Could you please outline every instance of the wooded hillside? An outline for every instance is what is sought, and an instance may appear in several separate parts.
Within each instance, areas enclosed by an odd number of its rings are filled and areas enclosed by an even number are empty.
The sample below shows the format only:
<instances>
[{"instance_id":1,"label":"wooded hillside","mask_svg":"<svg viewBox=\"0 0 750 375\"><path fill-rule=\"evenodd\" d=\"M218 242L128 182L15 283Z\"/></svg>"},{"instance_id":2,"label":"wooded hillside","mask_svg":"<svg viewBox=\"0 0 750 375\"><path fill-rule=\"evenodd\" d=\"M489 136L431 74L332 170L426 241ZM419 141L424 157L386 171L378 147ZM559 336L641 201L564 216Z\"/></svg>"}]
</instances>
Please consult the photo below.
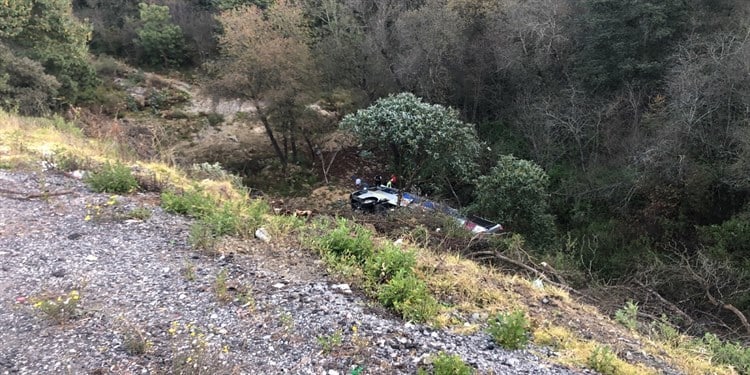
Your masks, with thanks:
<instances>
[{"instance_id":1,"label":"wooded hillside","mask_svg":"<svg viewBox=\"0 0 750 375\"><path fill-rule=\"evenodd\" d=\"M307 0L293 1L207 0L139 2L135 0L9 0L0 10L0 106L26 114L42 114L103 100L89 55L110 55L147 70L176 71L196 78L217 95L257 101L260 119L282 165L310 163L300 150L319 130L306 105L317 101L343 118L380 100L406 91L426 102L456 109L457 118L440 125L473 124L477 143L470 170L435 169L439 183L420 177L411 187L461 203L527 237L528 252L569 273L572 286L582 288L591 283L613 283L637 290L632 297L657 295L669 303L660 313L678 309L681 320L673 322L697 333L710 329L750 336L750 98L750 2L743 0ZM387 127L391 120L375 119Z\"/></svg>"}]
</instances>

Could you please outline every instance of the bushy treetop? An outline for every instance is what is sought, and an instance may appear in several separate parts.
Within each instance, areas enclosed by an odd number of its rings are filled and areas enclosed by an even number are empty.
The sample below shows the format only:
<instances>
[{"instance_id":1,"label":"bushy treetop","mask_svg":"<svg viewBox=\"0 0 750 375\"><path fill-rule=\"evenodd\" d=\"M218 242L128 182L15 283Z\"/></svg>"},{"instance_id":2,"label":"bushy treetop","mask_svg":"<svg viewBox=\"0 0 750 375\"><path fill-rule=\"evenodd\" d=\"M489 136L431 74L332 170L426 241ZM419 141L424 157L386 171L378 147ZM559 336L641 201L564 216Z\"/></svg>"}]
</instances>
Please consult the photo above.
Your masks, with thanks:
<instances>
[{"instance_id":1,"label":"bushy treetop","mask_svg":"<svg viewBox=\"0 0 750 375\"><path fill-rule=\"evenodd\" d=\"M466 181L475 175L477 169L476 158L479 154L481 147L473 124L462 122L456 110L436 104L426 103L411 93L401 93L380 99L371 106L344 117L340 124L341 128L352 132L361 140L364 148L386 152L395 172L401 176L405 186L426 184L435 187L449 183Z\"/></svg>"}]
</instances>

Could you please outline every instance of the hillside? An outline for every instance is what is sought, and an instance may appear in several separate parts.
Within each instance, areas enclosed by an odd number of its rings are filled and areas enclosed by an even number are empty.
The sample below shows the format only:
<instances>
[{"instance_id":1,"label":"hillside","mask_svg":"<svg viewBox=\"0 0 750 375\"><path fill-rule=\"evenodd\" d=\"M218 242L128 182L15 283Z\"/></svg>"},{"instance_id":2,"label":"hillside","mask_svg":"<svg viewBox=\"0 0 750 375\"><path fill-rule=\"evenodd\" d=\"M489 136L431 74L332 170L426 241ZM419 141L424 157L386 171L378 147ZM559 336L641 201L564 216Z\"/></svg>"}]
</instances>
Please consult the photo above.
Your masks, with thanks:
<instances>
[{"instance_id":1,"label":"hillside","mask_svg":"<svg viewBox=\"0 0 750 375\"><path fill-rule=\"evenodd\" d=\"M0 113L0 263L3 307L0 316L0 365L8 372L169 373L412 373L436 370L446 361L457 367L462 362L482 373L568 374L592 370L615 374L668 373L736 373L729 367L717 364L708 343L677 334L668 324L630 331L582 302L586 299L522 273L509 273L429 246L430 227L408 227L409 217L393 216L402 225L400 248L377 232L378 223L356 224L357 217L336 220L325 215L307 218L275 214L269 205L274 198L250 199L231 176L216 168L180 169L163 164L135 160L114 143L84 137L75 125L61 119L45 120ZM486 331L496 315L508 317L518 310L531 325L520 330L531 342L520 350L505 350L506 342L495 340ZM414 254L414 264L401 269L424 295L405 294L391 302L382 293L393 289L392 262L382 255ZM272 237L269 244L252 237L261 226ZM112 180L126 188L118 194L92 192L112 189ZM73 177L78 169L91 173L85 182ZM499 335L513 337L513 330L503 325ZM373 280L370 263L382 268ZM112 169L105 163L119 163L125 169ZM165 211L187 213L190 217L177 216ZM367 249L373 253L360 255L357 249Z\"/></svg>"}]
</instances>

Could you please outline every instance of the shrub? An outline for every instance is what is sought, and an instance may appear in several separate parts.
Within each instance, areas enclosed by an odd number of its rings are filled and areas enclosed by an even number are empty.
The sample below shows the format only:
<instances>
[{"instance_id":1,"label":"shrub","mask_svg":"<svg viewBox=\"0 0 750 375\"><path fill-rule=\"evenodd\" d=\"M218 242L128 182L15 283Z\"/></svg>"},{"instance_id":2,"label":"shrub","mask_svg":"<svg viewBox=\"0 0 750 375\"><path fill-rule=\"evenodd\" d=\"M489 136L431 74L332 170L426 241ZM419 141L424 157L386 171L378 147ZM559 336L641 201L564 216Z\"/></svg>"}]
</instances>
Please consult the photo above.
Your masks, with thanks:
<instances>
[{"instance_id":1,"label":"shrub","mask_svg":"<svg viewBox=\"0 0 750 375\"><path fill-rule=\"evenodd\" d=\"M750 374L750 347L743 346L739 343L723 342L715 335L710 333L706 333L701 341L712 351L712 359L718 363L733 366L741 374Z\"/></svg>"},{"instance_id":2,"label":"shrub","mask_svg":"<svg viewBox=\"0 0 750 375\"><path fill-rule=\"evenodd\" d=\"M526 317L524 312L519 309L509 314L501 313L489 321L488 332L496 343L507 349L520 349L525 347L529 338L530 325Z\"/></svg>"},{"instance_id":3,"label":"shrub","mask_svg":"<svg viewBox=\"0 0 750 375\"><path fill-rule=\"evenodd\" d=\"M637 328L637 322L638 304L632 301L627 301L626 305L622 308L617 310L615 313L615 320L630 330L634 332Z\"/></svg>"},{"instance_id":4,"label":"shrub","mask_svg":"<svg viewBox=\"0 0 750 375\"><path fill-rule=\"evenodd\" d=\"M219 125L225 121L224 116L218 113L212 112L206 115L206 118L210 126L214 127Z\"/></svg>"},{"instance_id":5,"label":"shrub","mask_svg":"<svg viewBox=\"0 0 750 375\"><path fill-rule=\"evenodd\" d=\"M516 158L512 156L503 155L489 174L478 178L477 184L477 197L470 210L491 219L496 220L513 231L520 233L531 243L538 246L550 246L554 238L554 223L553 218L549 213L548 193L549 177L542 168L530 161Z\"/></svg>"},{"instance_id":6,"label":"shrub","mask_svg":"<svg viewBox=\"0 0 750 375\"><path fill-rule=\"evenodd\" d=\"M142 26L137 32L138 38L136 41L143 51L142 58L143 61L154 66L168 67L178 65L183 61L185 48L183 35L180 27L172 23L169 11L169 7L156 4L139 3L139 13Z\"/></svg>"},{"instance_id":7,"label":"shrub","mask_svg":"<svg viewBox=\"0 0 750 375\"><path fill-rule=\"evenodd\" d=\"M377 295L378 300L386 307L395 309L404 319L423 322L434 316L438 310L437 303L429 292L425 283L414 275L409 271L402 270L398 273L390 280L379 288Z\"/></svg>"},{"instance_id":8,"label":"shrub","mask_svg":"<svg viewBox=\"0 0 750 375\"><path fill-rule=\"evenodd\" d=\"M193 189L180 194L170 191L162 192L161 199L161 205L166 211L174 213L196 217L201 217L210 211L215 205L213 199L205 193L198 189Z\"/></svg>"},{"instance_id":9,"label":"shrub","mask_svg":"<svg viewBox=\"0 0 750 375\"><path fill-rule=\"evenodd\" d=\"M132 174L130 168L118 162L114 164L107 163L98 171L89 174L86 180L92 190L97 192L120 193L128 193L133 191L138 188L138 184L135 178Z\"/></svg>"},{"instance_id":10,"label":"shrub","mask_svg":"<svg viewBox=\"0 0 750 375\"><path fill-rule=\"evenodd\" d=\"M386 283L400 272L411 272L412 267L416 265L416 258L413 251L403 251L391 243L387 245L367 259L364 265L364 273L368 281L374 284L381 284Z\"/></svg>"},{"instance_id":11,"label":"shrub","mask_svg":"<svg viewBox=\"0 0 750 375\"><path fill-rule=\"evenodd\" d=\"M47 74L41 63L25 57L18 56L3 44L0 42L0 108L11 111L15 111L23 115L40 115L48 113L53 105L61 85L55 77Z\"/></svg>"},{"instance_id":12,"label":"shrub","mask_svg":"<svg viewBox=\"0 0 750 375\"><path fill-rule=\"evenodd\" d=\"M363 264L367 258L371 256L373 251L372 233L361 226L352 223L344 219L339 219L337 223L337 227L323 235L317 242L318 248L324 253L331 253L338 257L352 257L358 264Z\"/></svg>"},{"instance_id":13,"label":"shrub","mask_svg":"<svg viewBox=\"0 0 750 375\"><path fill-rule=\"evenodd\" d=\"M616 356L608 346L597 346L592 352L588 358L587 363L590 368L604 375L614 375L617 369L615 363Z\"/></svg>"},{"instance_id":14,"label":"shrub","mask_svg":"<svg viewBox=\"0 0 750 375\"><path fill-rule=\"evenodd\" d=\"M229 200L222 202L198 188L180 194L168 191L163 193L161 205L167 211L191 216L200 220L191 227L189 240L192 245L199 248L208 249L212 247L216 238L225 235L233 235L246 236L251 234L263 221L263 216L268 210L268 204L261 200Z\"/></svg>"},{"instance_id":15,"label":"shrub","mask_svg":"<svg viewBox=\"0 0 750 375\"><path fill-rule=\"evenodd\" d=\"M463 361L459 355L450 355L440 351L432 360L433 369L431 373L435 375L470 375L475 373L474 369ZM417 374L427 374L427 371L420 368Z\"/></svg>"}]
</instances>

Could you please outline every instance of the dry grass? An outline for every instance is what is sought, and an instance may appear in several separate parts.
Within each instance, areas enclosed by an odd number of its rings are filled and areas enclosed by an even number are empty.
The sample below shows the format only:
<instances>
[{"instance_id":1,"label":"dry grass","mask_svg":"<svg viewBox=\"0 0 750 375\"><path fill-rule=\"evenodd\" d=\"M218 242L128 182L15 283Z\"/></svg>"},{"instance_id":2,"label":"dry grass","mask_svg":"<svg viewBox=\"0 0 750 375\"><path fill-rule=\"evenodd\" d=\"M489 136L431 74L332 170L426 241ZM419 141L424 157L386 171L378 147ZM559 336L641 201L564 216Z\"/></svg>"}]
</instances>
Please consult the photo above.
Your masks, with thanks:
<instances>
[{"instance_id":1,"label":"dry grass","mask_svg":"<svg viewBox=\"0 0 750 375\"><path fill-rule=\"evenodd\" d=\"M668 343L641 337L629 332L593 307L577 301L565 291L552 286L535 287L532 281L517 275L510 275L453 254L438 254L423 248L418 251L418 272L426 281L431 291L448 307L432 322L436 325L447 327L458 333L472 334L483 328L477 324L465 324L464 319L474 314L486 319L500 312L508 312L519 308L526 311L532 324L532 337L535 344L553 348L559 355L554 361L577 368L590 367L589 359L598 347L608 347L618 356L611 361L616 374L656 374L661 372L646 359L650 355L688 374L736 374L732 369L712 364L707 353L696 349L676 348Z\"/></svg>"}]
</instances>

